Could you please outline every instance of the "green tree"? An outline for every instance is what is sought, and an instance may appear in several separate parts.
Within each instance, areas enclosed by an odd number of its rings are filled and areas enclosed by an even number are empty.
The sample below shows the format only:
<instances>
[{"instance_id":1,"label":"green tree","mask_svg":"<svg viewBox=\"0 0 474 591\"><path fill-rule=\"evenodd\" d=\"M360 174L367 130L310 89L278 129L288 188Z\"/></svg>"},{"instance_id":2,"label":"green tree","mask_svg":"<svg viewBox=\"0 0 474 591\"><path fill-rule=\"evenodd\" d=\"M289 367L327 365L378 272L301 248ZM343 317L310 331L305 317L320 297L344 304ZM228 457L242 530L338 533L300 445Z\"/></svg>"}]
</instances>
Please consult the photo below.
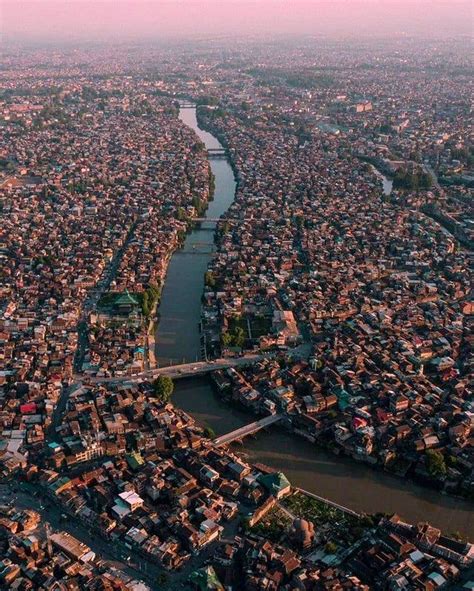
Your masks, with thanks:
<instances>
[{"instance_id":1,"label":"green tree","mask_svg":"<svg viewBox=\"0 0 474 591\"><path fill-rule=\"evenodd\" d=\"M169 402L174 389L174 384L172 379L167 376L161 375L153 382L153 389L155 397L161 402L165 404Z\"/></svg>"},{"instance_id":2,"label":"green tree","mask_svg":"<svg viewBox=\"0 0 474 591\"><path fill-rule=\"evenodd\" d=\"M142 313L148 319L152 312L159 301L161 293L159 286L155 284L150 284L148 288L141 294L141 299Z\"/></svg>"},{"instance_id":3,"label":"green tree","mask_svg":"<svg viewBox=\"0 0 474 591\"><path fill-rule=\"evenodd\" d=\"M195 153L199 153L204 151L205 149L205 145L201 142L198 142L194 143L191 149L192 152Z\"/></svg>"},{"instance_id":4,"label":"green tree","mask_svg":"<svg viewBox=\"0 0 474 591\"><path fill-rule=\"evenodd\" d=\"M213 288L215 287L216 283L215 277L212 271L207 271L205 275L205 282L206 286Z\"/></svg>"},{"instance_id":5,"label":"green tree","mask_svg":"<svg viewBox=\"0 0 474 591\"><path fill-rule=\"evenodd\" d=\"M222 344L224 347L228 347L232 345L233 341L233 339L232 335L228 332L224 332L221 337Z\"/></svg>"},{"instance_id":6,"label":"green tree","mask_svg":"<svg viewBox=\"0 0 474 591\"><path fill-rule=\"evenodd\" d=\"M456 531L449 533L449 537L460 542L467 542L467 540L460 532Z\"/></svg>"},{"instance_id":7,"label":"green tree","mask_svg":"<svg viewBox=\"0 0 474 591\"><path fill-rule=\"evenodd\" d=\"M187 215L185 209L181 207L178 207L176 215L178 220L180 221L184 221L187 219Z\"/></svg>"},{"instance_id":8,"label":"green tree","mask_svg":"<svg viewBox=\"0 0 474 591\"><path fill-rule=\"evenodd\" d=\"M445 476L447 471L444 457L442 453L438 451L434 450L426 450L426 466L428 471L431 476L438 478Z\"/></svg>"},{"instance_id":9,"label":"green tree","mask_svg":"<svg viewBox=\"0 0 474 591\"><path fill-rule=\"evenodd\" d=\"M206 427L204 430L204 436L210 439L214 439L216 436L215 431L210 427Z\"/></svg>"},{"instance_id":10,"label":"green tree","mask_svg":"<svg viewBox=\"0 0 474 591\"><path fill-rule=\"evenodd\" d=\"M220 226L220 230L221 234L225 234L229 232L230 228L230 225L228 221L226 221Z\"/></svg>"},{"instance_id":11,"label":"green tree","mask_svg":"<svg viewBox=\"0 0 474 591\"><path fill-rule=\"evenodd\" d=\"M245 333L242 327L241 328L240 326L235 329L235 333L233 339L235 346L242 348L244 344L245 340Z\"/></svg>"},{"instance_id":12,"label":"green tree","mask_svg":"<svg viewBox=\"0 0 474 591\"><path fill-rule=\"evenodd\" d=\"M337 549L337 545L334 542L330 541L325 544L325 551L328 553L333 554L335 553Z\"/></svg>"},{"instance_id":13,"label":"green tree","mask_svg":"<svg viewBox=\"0 0 474 591\"><path fill-rule=\"evenodd\" d=\"M150 313L150 309L149 298L148 293L145 291L142 295L142 312L145 317L148 317Z\"/></svg>"},{"instance_id":14,"label":"green tree","mask_svg":"<svg viewBox=\"0 0 474 591\"><path fill-rule=\"evenodd\" d=\"M158 576L157 581L159 585L165 585L168 583L169 577L166 573L160 573Z\"/></svg>"}]
</instances>

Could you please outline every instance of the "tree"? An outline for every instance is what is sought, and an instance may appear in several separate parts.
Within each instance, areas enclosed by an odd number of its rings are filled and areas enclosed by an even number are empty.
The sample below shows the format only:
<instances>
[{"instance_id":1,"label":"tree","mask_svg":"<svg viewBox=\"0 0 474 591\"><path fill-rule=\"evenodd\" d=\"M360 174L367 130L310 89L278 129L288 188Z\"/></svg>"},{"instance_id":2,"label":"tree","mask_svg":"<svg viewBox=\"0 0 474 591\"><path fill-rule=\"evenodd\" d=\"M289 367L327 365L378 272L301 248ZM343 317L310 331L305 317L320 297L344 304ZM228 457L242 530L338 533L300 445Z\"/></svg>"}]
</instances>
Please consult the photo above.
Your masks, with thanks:
<instances>
[{"instance_id":1,"label":"tree","mask_svg":"<svg viewBox=\"0 0 474 591\"><path fill-rule=\"evenodd\" d=\"M328 541L325 545L325 551L328 553L333 554L335 553L337 549L337 545L333 542L332 541Z\"/></svg>"},{"instance_id":2,"label":"tree","mask_svg":"<svg viewBox=\"0 0 474 591\"><path fill-rule=\"evenodd\" d=\"M467 541L467 540L460 532L456 531L455 531L448 535L453 539L458 541L466 543Z\"/></svg>"},{"instance_id":3,"label":"tree","mask_svg":"<svg viewBox=\"0 0 474 591\"><path fill-rule=\"evenodd\" d=\"M141 294L142 314L148 319L157 304L158 304L161 293L159 286L155 284L150 284L148 288Z\"/></svg>"},{"instance_id":4,"label":"tree","mask_svg":"<svg viewBox=\"0 0 474 591\"><path fill-rule=\"evenodd\" d=\"M210 427L206 427L204 430L204 436L210 439L214 439L216 436L215 431Z\"/></svg>"},{"instance_id":5,"label":"tree","mask_svg":"<svg viewBox=\"0 0 474 591\"><path fill-rule=\"evenodd\" d=\"M238 326L235 330L234 336L233 339L235 346L242 348L244 344L245 340L245 333L242 327Z\"/></svg>"},{"instance_id":6,"label":"tree","mask_svg":"<svg viewBox=\"0 0 474 591\"><path fill-rule=\"evenodd\" d=\"M205 275L205 284L209 287L214 288L216 284L215 276L214 275L212 271L207 271Z\"/></svg>"},{"instance_id":7,"label":"tree","mask_svg":"<svg viewBox=\"0 0 474 591\"><path fill-rule=\"evenodd\" d=\"M160 573L158 576L158 577L157 581L159 585L166 585L169 579L168 575L165 573Z\"/></svg>"},{"instance_id":8,"label":"tree","mask_svg":"<svg viewBox=\"0 0 474 591\"><path fill-rule=\"evenodd\" d=\"M197 142L195 143L194 143L191 149L192 152L196 154L197 153L199 153L204 152L205 148L205 146L203 142Z\"/></svg>"},{"instance_id":9,"label":"tree","mask_svg":"<svg viewBox=\"0 0 474 591\"><path fill-rule=\"evenodd\" d=\"M429 473L432 477L439 478L445 476L447 471L444 457L442 453L438 451L434 450L426 450L426 466Z\"/></svg>"},{"instance_id":10,"label":"tree","mask_svg":"<svg viewBox=\"0 0 474 591\"><path fill-rule=\"evenodd\" d=\"M150 309L148 293L145 291L142 295L142 312L145 317L148 317L150 313Z\"/></svg>"},{"instance_id":11,"label":"tree","mask_svg":"<svg viewBox=\"0 0 474 591\"><path fill-rule=\"evenodd\" d=\"M222 340L222 344L224 347L228 347L232 345L233 339L232 335L228 332L224 332L222 335L221 340Z\"/></svg>"},{"instance_id":12,"label":"tree","mask_svg":"<svg viewBox=\"0 0 474 591\"><path fill-rule=\"evenodd\" d=\"M304 225L304 217L301 215L296 215L294 219L295 224L298 230L302 230L302 229Z\"/></svg>"},{"instance_id":13,"label":"tree","mask_svg":"<svg viewBox=\"0 0 474 591\"><path fill-rule=\"evenodd\" d=\"M178 220L180 221L184 221L187 219L187 215L185 209L181 207L178 207L176 215Z\"/></svg>"},{"instance_id":14,"label":"tree","mask_svg":"<svg viewBox=\"0 0 474 591\"><path fill-rule=\"evenodd\" d=\"M154 394L159 401L165 404L169 402L174 389L174 385L173 381L170 377L161 375L153 382L153 388Z\"/></svg>"},{"instance_id":15,"label":"tree","mask_svg":"<svg viewBox=\"0 0 474 591\"><path fill-rule=\"evenodd\" d=\"M419 166L415 167L405 168L401 167L396 172L393 181L394 188L405 189L410 190L414 189L418 190L419 188L424 189L429 189L432 185L432 177Z\"/></svg>"}]
</instances>

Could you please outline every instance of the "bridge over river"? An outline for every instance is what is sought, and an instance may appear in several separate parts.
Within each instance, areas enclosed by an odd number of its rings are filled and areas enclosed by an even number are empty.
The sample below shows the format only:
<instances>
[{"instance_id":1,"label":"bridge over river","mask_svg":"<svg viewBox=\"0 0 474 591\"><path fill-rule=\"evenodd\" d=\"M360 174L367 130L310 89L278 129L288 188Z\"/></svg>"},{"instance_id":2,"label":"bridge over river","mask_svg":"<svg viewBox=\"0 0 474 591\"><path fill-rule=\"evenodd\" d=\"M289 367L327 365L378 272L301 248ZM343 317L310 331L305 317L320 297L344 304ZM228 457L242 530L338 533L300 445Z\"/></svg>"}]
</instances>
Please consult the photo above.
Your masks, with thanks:
<instances>
[{"instance_id":1,"label":"bridge over river","mask_svg":"<svg viewBox=\"0 0 474 591\"><path fill-rule=\"evenodd\" d=\"M207 153L208 159L223 159L227 158L227 153L225 149L223 148L207 148Z\"/></svg>"},{"instance_id":2,"label":"bridge over river","mask_svg":"<svg viewBox=\"0 0 474 591\"><path fill-rule=\"evenodd\" d=\"M262 429L280 421L283 417L283 415L275 414L241 427L231 432L214 439L214 445L219 446L229 444L233 442L241 440L245 437L256 433Z\"/></svg>"},{"instance_id":3,"label":"bridge over river","mask_svg":"<svg viewBox=\"0 0 474 591\"><path fill-rule=\"evenodd\" d=\"M161 375L165 375L174 379L203 375L219 369L227 369L233 367L241 367L255 362L271 355L251 355L239 358L228 358L218 359L214 361L200 361L192 363L185 363L174 365L165 366L135 374L129 375L103 377L99 376L88 377L83 375L76 375L75 377L78 382L88 379L92 383L114 383L133 382L147 380L151 380Z\"/></svg>"}]
</instances>

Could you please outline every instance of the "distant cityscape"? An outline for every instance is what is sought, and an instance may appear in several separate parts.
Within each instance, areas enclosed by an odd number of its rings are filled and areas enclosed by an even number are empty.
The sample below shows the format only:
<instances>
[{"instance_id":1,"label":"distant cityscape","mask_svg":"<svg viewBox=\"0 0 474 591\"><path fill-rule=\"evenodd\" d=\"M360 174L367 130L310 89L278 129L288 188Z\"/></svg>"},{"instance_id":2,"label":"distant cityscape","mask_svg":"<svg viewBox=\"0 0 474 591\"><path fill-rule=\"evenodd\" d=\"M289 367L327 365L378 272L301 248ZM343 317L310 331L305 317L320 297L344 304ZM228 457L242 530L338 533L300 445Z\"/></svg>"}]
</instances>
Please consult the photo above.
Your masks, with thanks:
<instances>
[{"instance_id":1,"label":"distant cityscape","mask_svg":"<svg viewBox=\"0 0 474 591\"><path fill-rule=\"evenodd\" d=\"M0 588L21 591L196 589L268 591L474 589L474 417L472 337L472 300L474 149L472 130L473 72L469 39L302 39L290 42L262 41L55 46L5 44L1 61L0 118Z\"/></svg>"}]
</instances>

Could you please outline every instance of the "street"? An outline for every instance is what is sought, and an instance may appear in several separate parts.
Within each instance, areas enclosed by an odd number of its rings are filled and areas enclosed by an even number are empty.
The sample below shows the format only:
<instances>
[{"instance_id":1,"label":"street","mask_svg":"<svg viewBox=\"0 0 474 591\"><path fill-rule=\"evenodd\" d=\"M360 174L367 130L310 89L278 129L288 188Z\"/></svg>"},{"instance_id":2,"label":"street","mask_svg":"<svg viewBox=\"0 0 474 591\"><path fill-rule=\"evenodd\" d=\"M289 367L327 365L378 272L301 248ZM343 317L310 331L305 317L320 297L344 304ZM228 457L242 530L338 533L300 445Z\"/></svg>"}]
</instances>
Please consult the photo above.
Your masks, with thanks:
<instances>
[{"instance_id":1,"label":"street","mask_svg":"<svg viewBox=\"0 0 474 591\"><path fill-rule=\"evenodd\" d=\"M132 549L125 547L122 541L111 541L101 537L72 515L66 515L65 510L60 504L55 504L53 500L41 495L39 486L31 483L12 481L0 484L0 506L10 504L17 510L31 509L39 513L44 523L48 522L53 530L66 531L90 547L96 554L96 564L105 563L106 567L114 568L132 578L144 581L153 591L167 589L187 588L187 581L191 573L205 564L213 555L217 546L225 542L215 541L196 555L192 555L182 568L177 571L169 572L154 562L147 560ZM237 532L240 520L238 516L224 525L223 539L233 539Z\"/></svg>"}]
</instances>

